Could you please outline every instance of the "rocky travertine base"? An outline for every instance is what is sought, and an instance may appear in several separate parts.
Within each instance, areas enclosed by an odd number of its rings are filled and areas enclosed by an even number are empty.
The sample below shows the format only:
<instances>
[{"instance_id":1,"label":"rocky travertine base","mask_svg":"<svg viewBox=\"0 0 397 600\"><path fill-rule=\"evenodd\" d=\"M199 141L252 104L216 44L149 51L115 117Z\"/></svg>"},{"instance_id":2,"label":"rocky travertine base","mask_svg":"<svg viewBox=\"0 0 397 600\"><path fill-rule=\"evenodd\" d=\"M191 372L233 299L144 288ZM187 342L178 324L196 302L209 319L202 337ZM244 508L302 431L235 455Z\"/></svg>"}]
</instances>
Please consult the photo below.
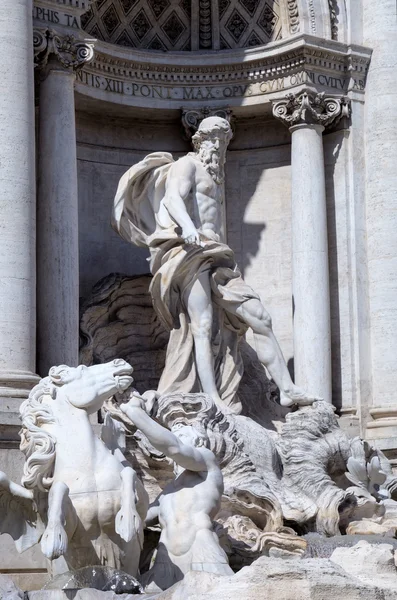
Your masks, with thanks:
<instances>
[{"instance_id":1,"label":"rocky travertine base","mask_svg":"<svg viewBox=\"0 0 397 600\"><path fill-rule=\"evenodd\" d=\"M397 600L397 573L393 546L389 544L372 545L365 541L361 541L351 548L336 548L329 559L314 558L308 559L286 559L271 557L261 557L250 566L242 569L235 575L228 577L197 571L188 573L183 580L165 592L137 595L117 595L112 592L103 592L96 590L52 590L29 592L24 595L13 584L9 578L0 575L0 597L5 600L65 600L69 598L76 600L136 600L140 598L144 600L265 600L271 598L278 600L341 600Z\"/></svg>"}]
</instances>

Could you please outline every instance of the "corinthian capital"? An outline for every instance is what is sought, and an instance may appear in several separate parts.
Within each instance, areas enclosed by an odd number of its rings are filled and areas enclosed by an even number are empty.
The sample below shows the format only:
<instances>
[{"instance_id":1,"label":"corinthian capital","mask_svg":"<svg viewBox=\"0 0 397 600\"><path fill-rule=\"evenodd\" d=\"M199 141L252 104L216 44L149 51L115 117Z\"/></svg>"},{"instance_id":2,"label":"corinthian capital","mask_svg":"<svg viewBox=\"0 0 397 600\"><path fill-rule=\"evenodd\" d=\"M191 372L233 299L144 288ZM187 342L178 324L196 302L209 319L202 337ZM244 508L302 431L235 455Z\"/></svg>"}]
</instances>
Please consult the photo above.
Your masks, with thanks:
<instances>
[{"instance_id":1,"label":"corinthian capital","mask_svg":"<svg viewBox=\"0 0 397 600\"><path fill-rule=\"evenodd\" d=\"M318 93L302 92L298 94L287 94L285 98L281 100L273 102L273 115L289 127L302 124L314 124L321 125L325 127L338 122L341 118L350 116L350 100L344 96L326 96L324 92Z\"/></svg>"},{"instance_id":2,"label":"corinthian capital","mask_svg":"<svg viewBox=\"0 0 397 600\"><path fill-rule=\"evenodd\" d=\"M94 53L94 46L93 41L82 40L77 38L73 35L66 35L60 34L50 29L44 29L34 28L33 39L35 59L35 66L41 70L48 65L49 59L54 59L59 68L70 70L76 70L82 67L86 63L92 60Z\"/></svg>"}]
</instances>

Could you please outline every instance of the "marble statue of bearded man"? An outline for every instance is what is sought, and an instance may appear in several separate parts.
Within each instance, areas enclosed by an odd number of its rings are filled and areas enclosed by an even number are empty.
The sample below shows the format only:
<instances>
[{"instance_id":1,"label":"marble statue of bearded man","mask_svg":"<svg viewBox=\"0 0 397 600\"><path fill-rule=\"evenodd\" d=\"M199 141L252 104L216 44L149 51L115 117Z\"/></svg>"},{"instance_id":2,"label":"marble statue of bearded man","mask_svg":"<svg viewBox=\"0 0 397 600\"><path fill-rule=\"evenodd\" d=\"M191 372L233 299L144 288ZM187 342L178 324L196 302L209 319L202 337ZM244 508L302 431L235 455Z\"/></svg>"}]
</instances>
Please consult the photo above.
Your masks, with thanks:
<instances>
[{"instance_id":1,"label":"marble statue of bearded man","mask_svg":"<svg viewBox=\"0 0 397 600\"><path fill-rule=\"evenodd\" d=\"M272 330L271 321L256 292L244 281L235 261L233 250L221 240L224 167L227 146L233 134L227 120L217 117L210 117L203 120L192 139L194 151L174 162L171 154L163 152L151 153L127 171L120 180L115 199L112 220L113 228L127 241L150 250L150 267L153 277L150 289L154 308L165 327L170 331L165 367L158 388L160 394L179 392L206 392L225 411L240 412L241 408L237 392L243 369L242 361L239 353L239 341L249 327L253 329L258 357L280 389L282 405L311 404L315 399L293 384L279 346Z\"/></svg>"}]
</instances>

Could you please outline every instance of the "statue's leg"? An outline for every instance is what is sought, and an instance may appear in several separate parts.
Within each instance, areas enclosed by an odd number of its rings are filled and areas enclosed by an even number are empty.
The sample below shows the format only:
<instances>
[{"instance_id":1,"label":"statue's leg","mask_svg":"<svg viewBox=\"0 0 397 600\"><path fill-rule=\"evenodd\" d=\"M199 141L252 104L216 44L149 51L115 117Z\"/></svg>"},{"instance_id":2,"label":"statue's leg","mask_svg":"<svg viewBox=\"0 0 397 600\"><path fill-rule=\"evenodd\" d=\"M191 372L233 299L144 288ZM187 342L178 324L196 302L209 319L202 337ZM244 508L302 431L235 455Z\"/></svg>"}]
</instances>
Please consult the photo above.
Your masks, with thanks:
<instances>
[{"instance_id":1,"label":"statue's leg","mask_svg":"<svg viewBox=\"0 0 397 600\"><path fill-rule=\"evenodd\" d=\"M255 298L252 298L243 302L239 305L234 305L235 309L227 307L227 310L236 314L251 327L254 333L258 358L261 363L266 367L270 375L280 390L280 401L283 406L302 405L310 404L321 399L308 394L292 382L289 372L280 347L273 333L270 315L267 312L259 300Z\"/></svg>"},{"instance_id":2,"label":"statue's leg","mask_svg":"<svg viewBox=\"0 0 397 600\"><path fill-rule=\"evenodd\" d=\"M220 404L223 408L223 403L219 395L216 385L212 348L211 342L212 330L213 312L211 296L210 277L210 271L205 271L197 278L186 294L185 300L191 325L191 331L193 336L196 367L203 391L207 394L211 396L215 403Z\"/></svg>"},{"instance_id":3,"label":"statue's leg","mask_svg":"<svg viewBox=\"0 0 397 600\"><path fill-rule=\"evenodd\" d=\"M125 542L130 542L134 536L137 536L141 549L143 546L143 521L137 511L136 505L138 500L136 487L138 482L136 473L132 467L128 466L123 469L120 474L121 478L121 507L116 516L115 521L115 530Z\"/></svg>"},{"instance_id":4,"label":"statue's leg","mask_svg":"<svg viewBox=\"0 0 397 600\"><path fill-rule=\"evenodd\" d=\"M51 486L48 499L48 521L47 526L41 540L41 548L43 553L48 559L53 560L66 553L68 545L68 537L65 529L67 514L67 504L71 504L69 497L69 489L67 485L60 481L58 481Z\"/></svg>"}]
</instances>

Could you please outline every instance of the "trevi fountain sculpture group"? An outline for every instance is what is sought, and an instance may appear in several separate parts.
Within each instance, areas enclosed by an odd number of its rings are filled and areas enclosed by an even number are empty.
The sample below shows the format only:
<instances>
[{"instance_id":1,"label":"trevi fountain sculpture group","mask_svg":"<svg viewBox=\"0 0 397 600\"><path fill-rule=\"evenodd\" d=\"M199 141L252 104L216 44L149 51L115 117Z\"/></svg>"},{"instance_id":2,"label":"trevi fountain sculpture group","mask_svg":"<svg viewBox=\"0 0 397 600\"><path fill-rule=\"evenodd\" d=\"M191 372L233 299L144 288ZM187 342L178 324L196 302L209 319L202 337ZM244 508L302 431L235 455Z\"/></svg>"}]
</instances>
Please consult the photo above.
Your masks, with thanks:
<instances>
[{"instance_id":1,"label":"trevi fountain sculpture group","mask_svg":"<svg viewBox=\"0 0 397 600\"><path fill-rule=\"evenodd\" d=\"M224 168L226 149L233 132L227 119L216 116L203 119L192 139L194 151L176 161L166 152L154 152L128 170L120 180L114 203L112 226L125 240L149 249L151 274L149 290L156 325L165 348L156 389L136 390L132 374L139 380L139 367L129 364L116 333L104 326L99 346L91 330L110 310L110 294L125 298L125 285L140 285L136 278L118 277L102 282L98 303L86 308L84 365L52 367L19 408L22 422L20 447L26 458L20 485L0 472L0 498L4 509L0 515L0 532L11 534L20 552L39 542L51 576L99 565L116 568L138 579L143 593L157 595L193 576L197 598L205 587L212 598L206 577L230 578L243 567L251 568L263 557L295 561L308 553L310 535L341 540L356 535L377 534L390 542L397 532L397 481L385 456L358 438L351 439L340 429L332 405L293 384L268 315L257 293L245 282L223 235ZM262 364L279 390L280 405L289 411L277 431L266 426L257 413L267 405L260 398L254 411L248 412L240 386L245 366L255 361L258 378L266 376ZM256 357L242 338L250 327L256 342ZM90 416L99 413L102 423L100 428ZM195 598L186 588L180 598ZM129 346L141 343L132 337ZM90 310L96 312L90 323Z\"/></svg>"}]
</instances>

